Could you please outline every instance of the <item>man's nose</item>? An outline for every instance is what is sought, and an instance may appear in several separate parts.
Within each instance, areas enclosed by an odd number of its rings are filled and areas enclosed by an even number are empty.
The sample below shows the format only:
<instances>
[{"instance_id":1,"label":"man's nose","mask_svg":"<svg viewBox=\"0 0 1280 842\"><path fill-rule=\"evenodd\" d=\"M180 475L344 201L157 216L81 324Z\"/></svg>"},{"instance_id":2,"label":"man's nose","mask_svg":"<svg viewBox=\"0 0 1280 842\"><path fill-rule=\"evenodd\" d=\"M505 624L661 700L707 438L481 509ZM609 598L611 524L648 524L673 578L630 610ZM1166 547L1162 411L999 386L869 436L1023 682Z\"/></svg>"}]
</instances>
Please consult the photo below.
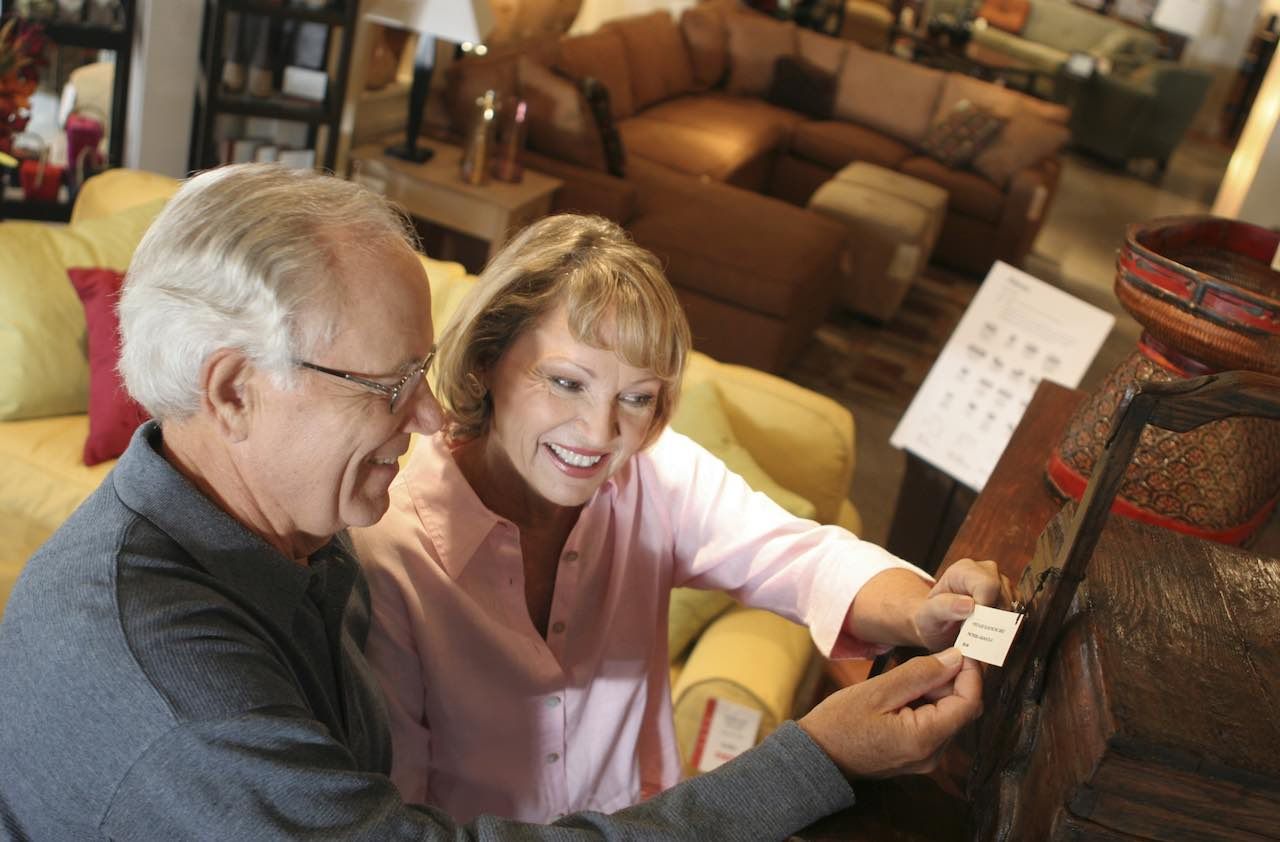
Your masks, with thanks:
<instances>
[{"instance_id":1,"label":"man's nose","mask_svg":"<svg viewBox=\"0 0 1280 842\"><path fill-rule=\"evenodd\" d=\"M442 428L444 421L444 412L429 383L424 381L412 396L409 411L405 415L404 428L406 432L433 435Z\"/></svg>"}]
</instances>

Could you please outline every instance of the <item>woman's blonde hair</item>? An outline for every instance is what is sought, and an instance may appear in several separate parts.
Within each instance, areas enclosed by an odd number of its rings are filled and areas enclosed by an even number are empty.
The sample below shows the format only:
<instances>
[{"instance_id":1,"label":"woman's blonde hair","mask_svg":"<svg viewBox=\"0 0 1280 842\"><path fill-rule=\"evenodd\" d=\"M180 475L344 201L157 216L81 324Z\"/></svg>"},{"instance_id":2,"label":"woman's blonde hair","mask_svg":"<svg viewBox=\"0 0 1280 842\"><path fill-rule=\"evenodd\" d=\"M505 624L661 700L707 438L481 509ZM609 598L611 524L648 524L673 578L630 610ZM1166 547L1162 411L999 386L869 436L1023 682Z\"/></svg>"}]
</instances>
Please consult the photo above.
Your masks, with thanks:
<instances>
[{"instance_id":1,"label":"woman's blonde hair","mask_svg":"<svg viewBox=\"0 0 1280 842\"><path fill-rule=\"evenodd\" d=\"M544 218L523 230L494 257L458 308L439 340L437 395L450 414L449 435L456 440L484 435L491 421L492 404L480 376L493 368L516 338L562 304L567 309L570 331L577 341L616 352L628 365L652 371L662 382L645 446L654 441L673 413L691 340L687 320L655 255L635 244L619 226L601 217L566 214Z\"/></svg>"}]
</instances>

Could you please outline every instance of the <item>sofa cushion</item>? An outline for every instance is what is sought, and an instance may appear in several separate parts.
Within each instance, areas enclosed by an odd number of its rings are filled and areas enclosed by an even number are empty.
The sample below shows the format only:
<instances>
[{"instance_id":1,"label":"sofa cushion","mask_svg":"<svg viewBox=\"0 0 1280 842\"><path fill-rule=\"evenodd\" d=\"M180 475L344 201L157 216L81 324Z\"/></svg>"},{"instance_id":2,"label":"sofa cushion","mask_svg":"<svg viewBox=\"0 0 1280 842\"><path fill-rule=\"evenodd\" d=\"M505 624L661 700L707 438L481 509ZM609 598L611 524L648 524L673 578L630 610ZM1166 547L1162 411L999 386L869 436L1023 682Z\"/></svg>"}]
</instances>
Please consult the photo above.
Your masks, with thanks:
<instances>
[{"instance_id":1,"label":"sofa cushion","mask_svg":"<svg viewBox=\"0 0 1280 842\"><path fill-rule=\"evenodd\" d=\"M755 99L713 94L680 97L657 105L619 124L624 145L632 159L642 157L690 175L706 176L717 181L736 182L735 176L785 146L792 128L803 119L799 114Z\"/></svg>"},{"instance_id":2,"label":"sofa cushion","mask_svg":"<svg viewBox=\"0 0 1280 842\"><path fill-rule=\"evenodd\" d=\"M690 7L683 12L680 19L680 29L688 51L695 90L704 90L717 86L724 79L728 66L727 32L725 18L727 12L736 8L736 3L723 0L710 0Z\"/></svg>"},{"instance_id":3,"label":"sofa cushion","mask_svg":"<svg viewBox=\"0 0 1280 842\"><path fill-rule=\"evenodd\" d=\"M984 0L976 15L985 20L989 25L1011 33L1018 33L1026 23L1030 12L1030 0Z\"/></svg>"},{"instance_id":4,"label":"sofa cushion","mask_svg":"<svg viewBox=\"0 0 1280 842\"><path fill-rule=\"evenodd\" d=\"M615 121L631 116L635 111L630 71L622 37L616 30L605 28L593 33L564 38L559 41L557 58L555 64L557 68L579 82L586 77L594 77L608 88L611 100L611 108Z\"/></svg>"},{"instance_id":5,"label":"sofa cushion","mask_svg":"<svg viewBox=\"0 0 1280 842\"><path fill-rule=\"evenodd\" d=\"M737 440L724 407L719 389L712 379L687 384L682 390L679 405L671 423L673 429L693 439L723 462L732 471L742 477L753 490L765 494L780 506L798 517L812 519L816 516L816 508L812 502L780 485L766 473L747 449Z\"/></svg>"},{"instance_id":6,"label":"sofa cushion","mask_svg":"<svg viewBox=\"0 0 1280 842\"><path fill-rule=\"evenodd\" d=\"M603 171L607 169L605 151L600 129L579 86L569 79L525 56L521 56L518 63L519 94L528 102L527 130L529 147L537 152L591 169Z\"/></svg>"},{"instance_id":7,"label":"sofa cushion","mask_svg":"<svg viewBox=\"0 0 1280 842\"><path fill-rule=\"evenodd\" d=\"M621 37L624 46L630 78L634 109L638 111L652 104L691 91L693 87L693 69L680 31L668 11L659 10L649 14L623 18L606 25Z\"/></svg>"},{"instance_id":8,"label":"sofa cushion","mask_svg":"<svg viewBox=\"0 0 1280 842\"><path fill-rule=\"evenodd\" d=\"M0 393L0 420L7 420L86 412L88 393L88 366L85 354L86 328L84 310L65 273L71 266L100 266L124 271L139 240L165 202L157 199L110 217L89 220L65 227L11 221L0 223L0 321Z\"/></svg>"},{"instance_id":9,"label":"sofa cushion","mask_svg":"<svg viewBox=\"0 0 1280 842\"><path fill-rule=\"evenodd\" d=\"M834 111L838 117L879 130L910 144L918 144L924 137L934 118L937 101L947 74L902 60L893 56L851 46L839 78Z\"/></svg>"},{"instance_id":10,"label":"sofa cushion","mask_svg":"<svg viewBox=\"0 0 1280 842\"><path fill-rule=\"evenodd\" d=\"M1001 131L1007 120L980 106L972 105L966 101L961 101L951 112L932 126L919 147L922 151L950 168L965 168Z\"/></svg>"},{"instance_id":11,"label":"sofa cushion","mask_svg":"<svg viewBox=\"0 0 1280 842\"><path fill-rule=\"evenodd\" d=\"M687 287L711 298L776 318L786 319L818 298L830 302L835 278L829 274L845 244L844 227L779 200L711 181L701 182L656 163L633 156L628 177L641 190L637 215L628 227L638 244L655 252L663 262L674 285Z\"/></svg>"},{"instance_id":12,"label":"sofa cushion","mask_svg":"<svg viewBox=\"0 0 1280 842\"><path fill-rule=\"evenodd\" d=\"M962 102L982 107L1003 118L1011 118L1015 113L1022 112L1065 125L1070 115L1070 109L1066 106L1046 101L959 73L948 73L943 83L934 116L935 122L946 117Z\"/></svg>"},{"instance_id":13,"label":"sofa cushion","mask_svg":"<svg viewBox=\"0 0 1280 842\"><path fill-rule=\"evenodd\" d=\"M894 170L913 153L910 146L869 128L841 121L811 121L796 125L791 138L791 151L796 156L837 170L854 161L865 161Z\"/></svg>"},{"instance_id":14,"label":"sofa cushion","mask_svg":"<svg viewBox=\"0 0 1280 842\"><path fill-rule=\"evenodd\" d=\"M776 61L780 56L795 54L797 40L795 23L779 21L759 13L744 10L726 15L726 21L729 76L726 88L730 94L763 97L768 90Z\"/></svg>"},{"instance_id":15,"label":"sofa cushion","mask_svg":"<svg viewBox=\"0 0 1280 842\"><path fill-rule=\"evenodd\" d=\"M87 329L87 349L89 369L88 412L90 429L83 448L83 462L90 466L119 457L125 450L134 431L149 416L127 392L118 371L120 339L116 307L124 275L111 269L93 268L71 268L68 272L69 279L84 307Z\"/></svg>"},{"instance_id":16,"label":"sofa cushion","mask_svg":"<svg viewBox=\"0 0 1280 842\"><path fill-rule=\"evenodd\" d=\"M1067 127L1024 114L1015 114L993 142L974 159L972 167L1003 190L1014 174L1058 153L1069 138L1069 131Z\"/></svg>"},{"instance_id":17,"label":"sofa cushion","mask_svg":"<svg viewBox=\"0 0 1280 842\"><path fill-rule=\"evenodd\" d=\"M781 56L776 63L773 77L766 99L769 103L798 112L815 119L822 120L830 117L834 99L836 76L801 56Z\"/></svg>"},{"instance_id":18,"label":"sofa cushion","mask_svg":"<svg viewBox=\"0 0 1280 842\"><path fill-rule=\"evenodd\" d=\"M819 33L807 28L798 28L797 33L797 50L798 54L832 75L837 75L843 67L850 45L849 41Z\"/></svg>"},{"instance_id":19,"label":"sofa cushion","mask_svg":"<svg viewBox=\"0 0 1280 842\"><path fill-rule=\"evenodd\" d=\"M1006 201L1005 193L982 176L970 171L951 168L930 157L921 155L910 158L901 164L899 171L947 190L949 209L993 223L998 223Z\"/></svg>"}]
</instances>

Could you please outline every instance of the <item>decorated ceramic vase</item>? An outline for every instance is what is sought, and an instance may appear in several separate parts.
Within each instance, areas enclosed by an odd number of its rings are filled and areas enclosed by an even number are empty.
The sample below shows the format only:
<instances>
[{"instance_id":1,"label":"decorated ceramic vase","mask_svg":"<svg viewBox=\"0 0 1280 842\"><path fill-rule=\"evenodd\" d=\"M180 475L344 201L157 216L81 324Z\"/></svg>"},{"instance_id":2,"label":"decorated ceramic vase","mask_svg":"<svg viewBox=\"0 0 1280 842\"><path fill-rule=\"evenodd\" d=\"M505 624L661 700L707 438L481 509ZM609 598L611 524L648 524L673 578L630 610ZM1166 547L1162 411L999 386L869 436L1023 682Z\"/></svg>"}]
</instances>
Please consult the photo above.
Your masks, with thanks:
<instances>
[{"instance_id":1,"label":"decorated ceramic vase","mask_svg":"<svg viewBox=\"0 0 1280 842\"><path fill-rule=\"evenodd\" d=\"M1166 218L1129 226L1117 260L1115 293L1122 304L1145 329L1135 350L1076 412L1046 469L1050 483L1061 495L1080 499L1125 392L1142 382L1180 379L1239 368L1280 375L1280 273L1271 268L1280 248L1280 233L1246 223L1208 216ZM1280 423L1252 418L1232 418L1182 434L1148 428L1118 494L1112 511L1149 523L1225 543L1244 544L1271 515L1280 496Z\"/></svg>"}]
</instances>

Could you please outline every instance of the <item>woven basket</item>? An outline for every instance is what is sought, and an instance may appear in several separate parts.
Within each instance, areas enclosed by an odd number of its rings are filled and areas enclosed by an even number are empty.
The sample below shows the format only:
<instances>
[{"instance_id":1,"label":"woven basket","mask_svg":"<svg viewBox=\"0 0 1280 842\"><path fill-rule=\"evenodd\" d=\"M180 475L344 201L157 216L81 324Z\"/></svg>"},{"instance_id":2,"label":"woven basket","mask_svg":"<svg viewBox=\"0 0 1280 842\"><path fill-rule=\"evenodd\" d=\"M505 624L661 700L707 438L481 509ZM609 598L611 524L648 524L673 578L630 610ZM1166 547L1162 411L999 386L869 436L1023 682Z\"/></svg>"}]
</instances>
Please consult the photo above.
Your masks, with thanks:
<instances>
[{"instance_id":1,"label":"woven basket","mask_svg":"<svg viewBox=\"0 0 1280 842\"><path fill-rule=\"evenodd\" d=\"M1211 217L1173 217L1130 226L1117 260L1115 291L1120 302L1146 329L1135 352L1109 375L1097 392L1077 410L1046 469L1051 486L1064 496L1079 499L1112 427L1115 412L1126 391L1143 382L1182 379L1218 371L1242 369L1280 374L1280 274L1269 267L1280 243L1280 234L1245 223ZM1113 505L1114 513L1224 543L1245 543L1273 513L1280 495L1280 423L1250 418L1232 418L1180 434L1150 428L1145 431Z\"/></svg>"}]
</instances>

